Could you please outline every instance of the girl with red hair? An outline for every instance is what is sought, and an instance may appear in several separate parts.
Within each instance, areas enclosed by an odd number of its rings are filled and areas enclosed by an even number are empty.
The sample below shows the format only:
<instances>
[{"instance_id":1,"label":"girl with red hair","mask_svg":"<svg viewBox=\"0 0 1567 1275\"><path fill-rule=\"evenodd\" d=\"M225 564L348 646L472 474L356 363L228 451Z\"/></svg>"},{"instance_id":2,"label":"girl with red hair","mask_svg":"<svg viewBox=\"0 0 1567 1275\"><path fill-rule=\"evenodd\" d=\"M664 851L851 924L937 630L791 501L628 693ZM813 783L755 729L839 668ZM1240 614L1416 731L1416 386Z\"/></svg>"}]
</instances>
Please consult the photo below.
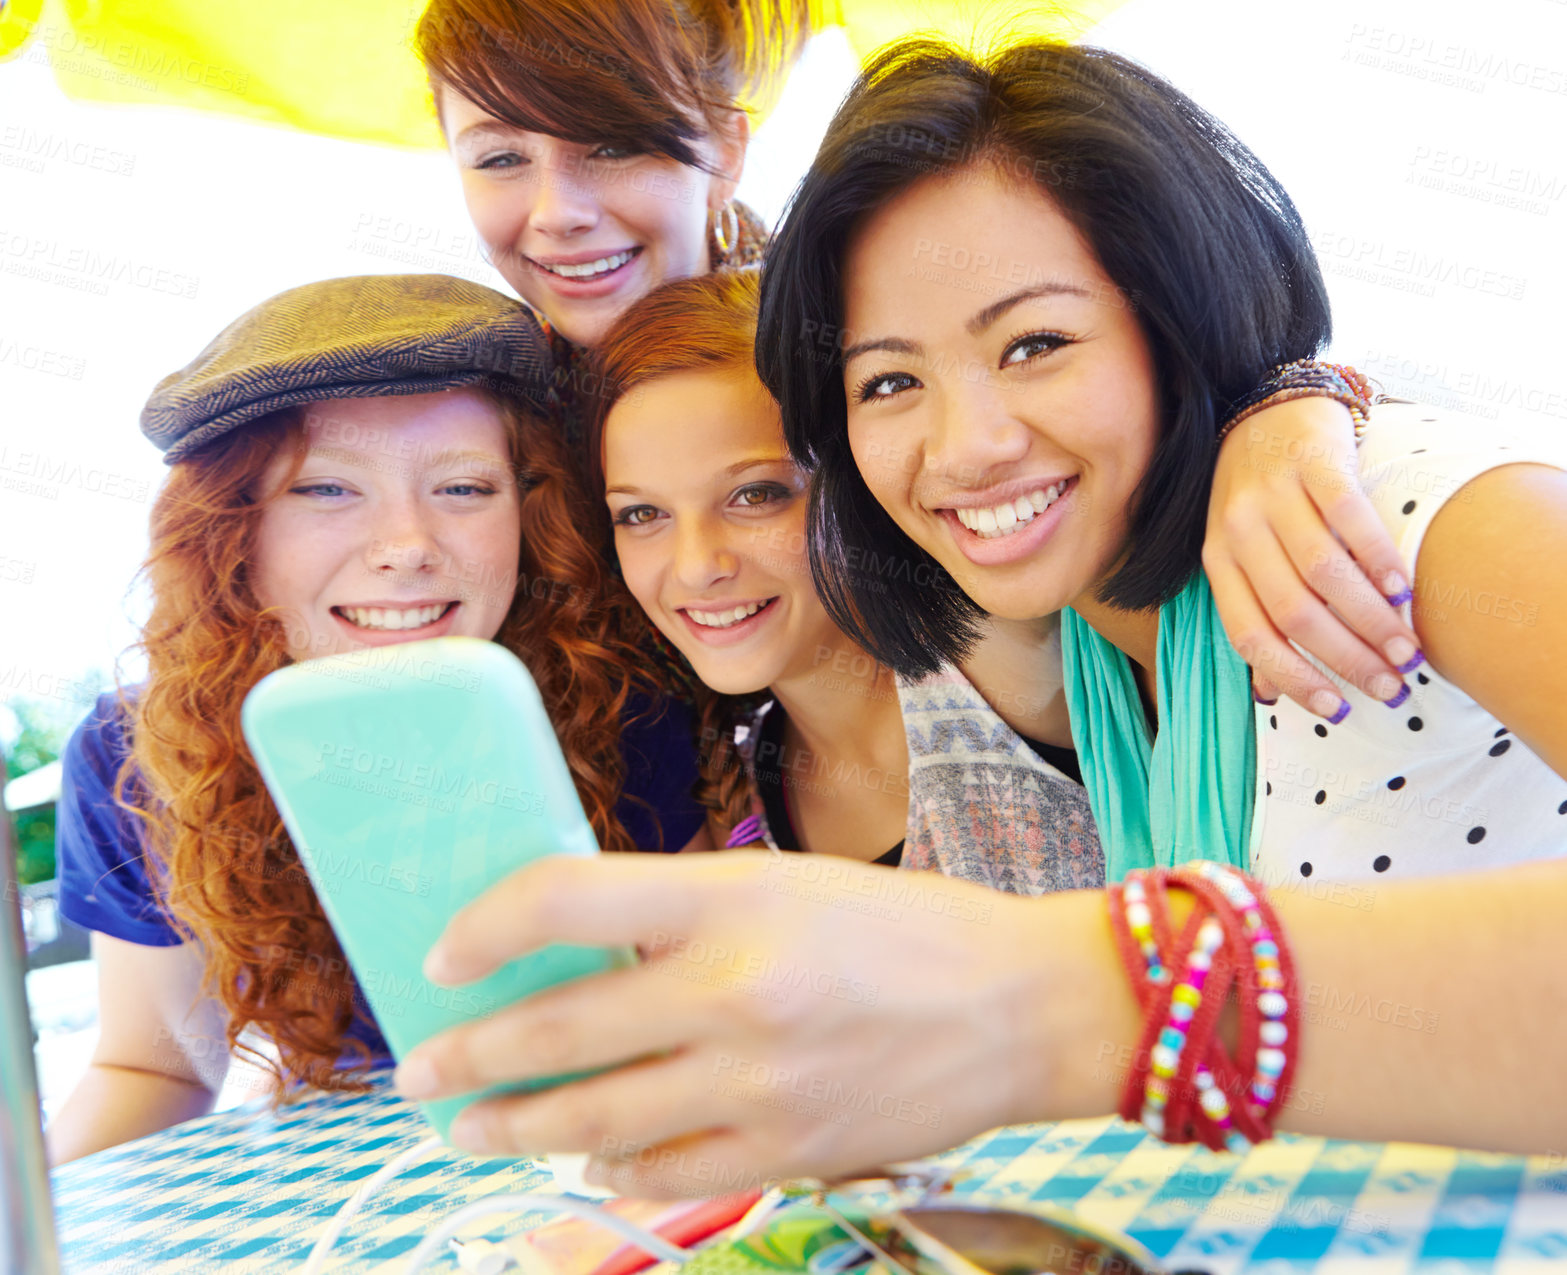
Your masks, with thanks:
<instances>
[{"instance_id":1,"label":"girl with red hair","mask_svg":"<svg viewBox=\"0 0 1567 1275\"><path fill-rule=\"evenodd\" d=\"M95 934L102 1033L89 1070L49 1129L57 1162L144 1134L210 1109L233 1051L261 1058L281 1082L335 1089L354 1087L363 1068L391 1060L240 733L240 706L250 688L280 666L321 655L451 634L497 640L523 659L540 687L588 817L606 851L706 845L702 811L688 795L696 777L685 711L653 703L637 653L623 638L625 604L606 592L601 546L557 426L542 413L533 375L547 358L536 323L517 303L480 286L436 275L334 280L291 290L250 311L155 392L142 421L173 466L152 510L145 683L102 701L67 746L59 839L62 911ZM276 1047L276 1065L255 1050L257 1034Z\"/></svg>"},{"instance_id":2,"label":"girl with red hair","mask_svg":"<svg viewBox=\"0 0 1567 1275\"><path fill-rule=\"evenodd\" d=\"M760 262L767 228L733 197L744 169L750 124L746 103L770 100L821 14L809 0L431 0L415 35L470 215L495 267L550 329L568 437L575 441L600 389L584 359L630 306L662 282ZM1263 384L1231 407L1249 411L1245 428L1231 432L1216 463L1204 553L1223 627L1256 671L1260 698L1286 694L1320 718L1331 719L1343 703L1329 678L1302 655L1306 651L1376 700L1397 694L1399 670L1417 651L1417 635L1386 600L1401 595L1409 572L1353 474L1354 441L1351 414L1325 400L1322 377L1297 374ZM942 159L920 153L919 135L894 141L916 168ZM1013 261L967 278L956 282L992 289ZM938 245L919 268L944 270ZM818 333L824 355L841 334Z\"/></svg>"},{"instance_id":3,"label":"girl with red hair","mask_svg":"<svg viewBox=\"0 0 1567 1275\"><path fill-rule=\"evenodd\" d=\"M831 620L816 592L806 552L806 474L788 453L776 404L757 377L752 360L760 289L756 271L741 270L670 282L639 301L614 325L599 348L594 369L604 389L589 420L588 453L612 520L616 553L627 586L653 626L687 658L698 677L705 801L733 844L763 843L780 850L822 852L959 876L1008 892L1028 894L1104 884L1103 858L1072 750L1026 737L999 720L979 732L959 712L931 708L929 689L903 685ZM918 588L891 562L863 565L877 590ZM1066 738L1064 703L1057 703L1057 734Z\"/></svg>"}]
</instances>

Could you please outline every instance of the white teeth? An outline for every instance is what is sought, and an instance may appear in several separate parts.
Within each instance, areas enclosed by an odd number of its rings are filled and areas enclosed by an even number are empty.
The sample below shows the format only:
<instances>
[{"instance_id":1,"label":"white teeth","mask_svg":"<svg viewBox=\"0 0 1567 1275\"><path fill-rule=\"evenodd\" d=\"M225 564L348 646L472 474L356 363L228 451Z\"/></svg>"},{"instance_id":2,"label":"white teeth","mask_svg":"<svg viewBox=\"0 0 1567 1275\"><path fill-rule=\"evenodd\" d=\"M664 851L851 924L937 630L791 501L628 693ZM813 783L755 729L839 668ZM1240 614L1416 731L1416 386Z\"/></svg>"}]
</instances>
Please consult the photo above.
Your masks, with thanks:
<instances>
[{"instance_id":1,"label":"white teeth","mask_svg":"<svg viewBox=\"0 0 1567 1275\"><path fill-rule=\"evenodd\" d=\"M608 257L585 263L548 265L537 262L544 270L565 278L576 279L590 278L619 268L632 258L634 251L627 250Z\"/></svg>"},{"instance_id":2,"label":"white teeth","mask_svg":"<svg viewBox=\"0 0 1567 1275\"><path fill-rule=\"evenodd\" d=\"M431 623L442 616L447 608L447 603L401 610L381 608L347 607L338 608L341 614L357 627L390 631L419 628Z\"/></svg>"},{"instance_id":3,"label":"white teeth","mask_svg":"<svg viewBox=\"0 0 1567 1275\"><path fill-rule=\"evenodd\" d=\"M990 508L958 508L953 511L962 525L983 538L1000 538L1014 533L1052 505L1066 486L1066 481L1033 491L1026 495Z\"/></svg>"},{"instance_id":4,"label":"white teeth","mask_svg":"<svg viewBox=\"0 0 1567 1275\"><path fill-rule=\"evenodd\" d=\"M719 612L711 612L692 609L688 608L686 613L699 624L705 627L722 628L730 627L756 613L766 603L756 602Z\"/></svg>"}]
</instances>

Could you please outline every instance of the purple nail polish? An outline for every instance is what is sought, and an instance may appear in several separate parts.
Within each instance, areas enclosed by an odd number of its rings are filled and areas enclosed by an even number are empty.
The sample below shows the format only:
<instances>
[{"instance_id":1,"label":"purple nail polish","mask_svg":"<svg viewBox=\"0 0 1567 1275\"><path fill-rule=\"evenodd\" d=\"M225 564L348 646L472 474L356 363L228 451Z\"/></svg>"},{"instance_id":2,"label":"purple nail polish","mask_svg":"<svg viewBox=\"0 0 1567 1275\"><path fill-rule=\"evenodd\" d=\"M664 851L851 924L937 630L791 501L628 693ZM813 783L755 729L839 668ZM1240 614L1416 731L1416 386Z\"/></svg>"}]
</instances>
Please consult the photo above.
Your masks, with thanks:
<instances>
[{"instance_id":1,"label":"purple nail polish","mask_svg":"<svg viewBox=\"0 0 1567 1275\"><path fill-rule=\"evenodd\" d=\"M1408 698L1410 694L1410 687L1406 684L1402 684L1399 691L1396 696L1391 699L1383 701L1388 708L1396 708L1402 705Z\"/></svg>"},{"instance_id":2,"label":"purple nail polish","mask_svg":"<svg viewBox=\"0 0 1567 1275\"><path fill-rule=\"evenodd\" d=\"M1278 697L1271 699L1263 699L1255 689L1253 691L1254 699L1259 705L1268 706L1272 706L1278 704Z\"/></svg>"},{"instance_id":3,"label":"purple nail polish","mask_svg":"<svg viewBox=\"0 0 1567 1275\"><path fill-rule=\"evenodd\" d=\"M1398 607L1410 602L1414 596L1410 588L1406 587L1401 591L1387 598L1388 604L1394 607Z\"/></svg>"},{"instance_id":4,"label":"purple nail polish","mask_svg":"<svg viewBox=\"0 0 1567 1275\"><path fill-rule=\"evenodd\" d=\"M1403 674L1407 674L1415 669L1425 662L1425 658L1422 651L1417 650L1415 655L1408 661L1401 665L1396 666L1399 672Z\"/></svg>"},{"instance_id":5,"label":"purple nail polish","mask_svg":"<svg viewBox=\"0 0 1567 1275\"><path fill-rule=\"evenodd\" d=\"M1327 724L1332 725L1337 725L1348 715L1351 710L1351 706L1349 702L1341 699L1339 708L1331 717L1327 719Z\"/></svg>"}]
</instances>

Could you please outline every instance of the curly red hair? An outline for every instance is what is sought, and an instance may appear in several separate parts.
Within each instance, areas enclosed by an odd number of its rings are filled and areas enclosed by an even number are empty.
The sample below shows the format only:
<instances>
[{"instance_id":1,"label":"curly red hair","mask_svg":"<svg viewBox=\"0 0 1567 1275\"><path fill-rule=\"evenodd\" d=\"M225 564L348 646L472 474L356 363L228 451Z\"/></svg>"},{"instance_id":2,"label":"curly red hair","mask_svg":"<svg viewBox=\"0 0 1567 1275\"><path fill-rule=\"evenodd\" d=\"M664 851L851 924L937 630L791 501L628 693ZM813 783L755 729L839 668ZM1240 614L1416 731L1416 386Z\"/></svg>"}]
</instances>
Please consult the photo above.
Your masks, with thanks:
<instances>
[{"instance_id":1,"label":"curly red hair","mask_svg":"<svg viewBox=\"0 0 1567 1275\"><path fill-rule=\"evenodd\" d=\"M361 1088L360 1069L339 1067L346 1050L369 1060L347 1033L355 1014L353 977L240 733L240 704L253 685L291 660L282 621L257 603L247 576L263 504L255 495L262 475L281 447L302 451L302 417L288 411L231 433L173 466L151 510L151 548L143 569L153 605L139 645L147 656L149 679L126 703L133 747L120 776L120 795L142 818L162 899L178 928L206 952L209 987L228 1011L227 1043L285 1078L325 1089ZM614 814L624 771L619 748L622 715L631 692L644 689L638 656L624 639L629 603L605 587L607 551L559 432L552 423L491 395L501 409L519 489L522 535L519 589L495 639L525 661L539 686L590 822L606 851L637 849ZM247 1026L260 1029L279 1049L280 1069L240 1041ZM133 781L145 804L129 799Z\"/></svg>"}]
</instances>

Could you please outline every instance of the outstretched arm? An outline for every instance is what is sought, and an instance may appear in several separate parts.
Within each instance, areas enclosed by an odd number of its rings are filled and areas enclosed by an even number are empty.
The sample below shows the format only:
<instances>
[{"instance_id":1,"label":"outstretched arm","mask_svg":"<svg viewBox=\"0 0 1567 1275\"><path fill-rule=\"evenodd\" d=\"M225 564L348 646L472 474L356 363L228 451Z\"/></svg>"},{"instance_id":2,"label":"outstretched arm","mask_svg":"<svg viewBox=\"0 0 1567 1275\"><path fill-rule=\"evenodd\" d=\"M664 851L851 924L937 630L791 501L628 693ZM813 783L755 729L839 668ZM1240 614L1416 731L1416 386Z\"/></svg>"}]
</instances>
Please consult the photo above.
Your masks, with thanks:
<instances>
[{"instance_id":1,"label":"outstretched arm","mask_svg":"<svg viewBox=\"0 0 1567 1275\"><path fill-rule=\"evenodd\" d=\"M602 1160L602 1179L629 1193L678 1194L774 1176L835 1175L939 1150L996 1125L1112 1111L1140 1016L1117 959L1101 891L1019 899L944 878L808 857L737 852L655 862L630 856L593 861L553 860L525 869L459 915L431 957L430 973L465 982L544 942L635 943L651 954L644 964L561 987L428 1042L403 1062L398 1083L411 1095L466 1092L489 1083L637 1061L555 1090L476 1105L453 1128L458 1144L491 1153L586 1151ZM1567 894L1567 862L1376 887L1370 908L1281 890L1272 896L1293 946L1305 1001L1342 1020L1332 1031L1304 1027L1294 1099L1281 1115L1282 1127L1343 1137L1448 1142L1500 1150L1543 1150L1567 1138L1567 1112L1553 1095L1567 1032L1554 953Z\"/></svg>"}]
</instances>

